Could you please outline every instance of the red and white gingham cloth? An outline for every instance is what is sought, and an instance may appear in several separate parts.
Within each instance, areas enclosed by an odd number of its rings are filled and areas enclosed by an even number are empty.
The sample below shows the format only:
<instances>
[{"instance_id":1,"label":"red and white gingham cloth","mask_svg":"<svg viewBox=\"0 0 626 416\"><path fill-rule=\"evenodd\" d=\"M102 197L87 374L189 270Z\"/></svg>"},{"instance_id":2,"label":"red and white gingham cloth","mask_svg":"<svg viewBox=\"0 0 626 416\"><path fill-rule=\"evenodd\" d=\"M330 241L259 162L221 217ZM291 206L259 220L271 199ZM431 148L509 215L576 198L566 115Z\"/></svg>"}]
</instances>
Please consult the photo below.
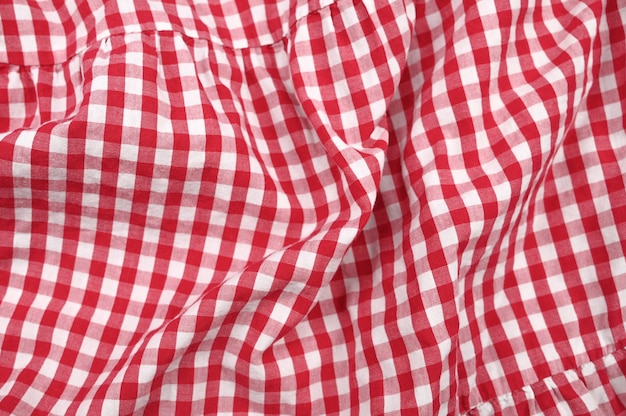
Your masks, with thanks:
<instances>
[{"instance_id":1,"label":"red and white gingham cloth","mask_svg":"<svg viewBox=\"0 0 626 416\"><path fill-rule=\"evenodd\" d=\"M362 414L494 414L605 415L626 413L626 5L614 0L532 2L369 0L192 1L182 0L18 1L0 3L0 269L0 413L18 415Z\"/></svg>"}]
</instances>

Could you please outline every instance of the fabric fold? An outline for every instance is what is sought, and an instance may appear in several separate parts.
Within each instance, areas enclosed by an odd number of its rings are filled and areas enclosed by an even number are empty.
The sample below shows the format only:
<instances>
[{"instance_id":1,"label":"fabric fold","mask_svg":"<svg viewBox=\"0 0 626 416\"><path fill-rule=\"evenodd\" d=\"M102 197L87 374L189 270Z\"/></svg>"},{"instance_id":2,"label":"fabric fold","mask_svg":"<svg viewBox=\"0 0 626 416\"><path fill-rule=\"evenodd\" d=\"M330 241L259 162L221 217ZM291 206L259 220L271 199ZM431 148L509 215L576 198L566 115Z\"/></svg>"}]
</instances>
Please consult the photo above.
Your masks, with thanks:
<instances>
[{"instance_id":1,"label":"fabric fold","mask_svg":"<svg viewBox=\"0 0 626 416\"><path fill-rule=\"evenodd\" d=\"M555 413L559 414L592 415L598 415L621 414L626 412L626 400L624 396L624 388L626 381L623 370L626 360L626 353L622 348L612 353L607 355L596 361L587 363L578 368L559 373L516 391L498 397L480 404L465 414L470 415L497 415L516 414L539 415Z\"/></svg>"}]
</instances>

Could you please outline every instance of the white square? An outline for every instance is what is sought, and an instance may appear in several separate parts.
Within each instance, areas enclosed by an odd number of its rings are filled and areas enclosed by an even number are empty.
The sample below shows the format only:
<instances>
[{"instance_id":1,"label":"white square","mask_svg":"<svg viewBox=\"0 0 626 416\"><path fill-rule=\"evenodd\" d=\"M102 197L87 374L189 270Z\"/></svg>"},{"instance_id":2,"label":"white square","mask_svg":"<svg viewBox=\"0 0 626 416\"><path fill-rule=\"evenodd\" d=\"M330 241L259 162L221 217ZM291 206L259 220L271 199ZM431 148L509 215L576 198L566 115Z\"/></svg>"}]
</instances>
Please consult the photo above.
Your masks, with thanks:
<instances>
[{"instance_id":1,"label":"white square","mask_svg":"<svg viewBox=\"0 0 626 416\"><path fill-rule=\"evenodd\" d=\"M594 205L598 214L606 213L610 216L610 212L612 208L612 204L610 200L608 195L599 195L594 197L593 200ZM604 225L607 223L602 223L603 228L602 229L603 236L607 235L606 231L607 229L611 230L613 235L610 237L614 237L608 242L605 238L605 243L614 242L621 242L620 238L615 228L611 218L611 227ZM599 219L602 221L602 218Z\"/></svg>"},{"instance_id":2,"label":"white square","mask_svg":"<svg viewBox=\"0 0 626 416\"><path fill-rule=\"evenodd\" d=\"M371 48L367 40L367 37L363 36L364 37L359 37L350 43L354 56L357 61L361 61L361 58L365 57L369 59L371 56ZM380 78L377 74L376 77L378 80L378 86L380 83Z\"/></svg>"},{"instance_id":3,"label":"white square","mask_svg":"<svg viewBox=\"0 0 626 416\"><path fill-rule=\"evenodd\" d=\"M555 247L551 244L546 244L538 248L538 252L543 262L546 263L550 261L558 259L558 254L556 251Z\"/></svg>"},{"instance_id":4,"label":"white square","mask_svg":"<svg viewBox=\"0 0 626 416\"><path fill-rule=\"evenodd\" d=\"M47 378L51 380L55 378L55 375L59 366L59 363L50 358L46 358L43 364L41 364L38 370L40 374ZM30 393L26 397L30 397Z\"/></svg>"},{"instance_id":5,"label":"white square","mask_svg":"<svg viewBox=\"0 0 626 416\"><path fill-rule=\"evenodd\" d=\"M205 240L204 248L204 252L207 253L216 255L220 253L221 247L221 239L209 236L207 236Z\"/></svg>"},{"instance_id":6,"label":"white square","mask_svg":"<svg viewBox=\"0 0 626 416\"><path fill-rule=\"evenodd\" d=\"M546 230L550 227L548 227L548 222L547 217L545 213L539 212L541 213L536 213L533 218L532 226L532 230L536 232Z\"/></svg>"},{"instance_id":7,"label":"white square","mask_svg":"<svg viewBox=\"0 0 626 416\"><path fill-rule=\"evenodd\" d=\"M50 414L56 415L57 414L66 414L68 409L71 407L74 402L70 400L61 399L55 400L56 400L54 405L51 410L49 410ZM82 413L78 410L77 414L86 414L86 412ZM84 403L90 403L86 401L85 401Z\"/></svg>"},{"instance_id":8,"label":"white square","mask_svg":"<svg viewBox=\"0 0 626 416\"><path fill-rule=\"evenodd\" d=\"M399 413L401 406L401 396L399 393L394 395L388 394L384 395L384 411L387 415L392 413L395 414ZM420 400L421 402L421 397Z\"/></svg>"},{"instance_id":9,"label":"white square","mask_svg":"<svg viewBox=\"0 0 626 416\"><path fill-rule=\"evenodd\" d=\"M48 175L49 173L48 179L51 181L63 181L67 179L68 170L64 167L60 168L50 167L48 169ZM54 164L65 163L66 159L64 155L57 154L51 155L51 159L54 159Z\"/></svg>"},{"instance_id":10,"label":"white square","mask_svg":"<svg viewBox=\"0 0 626 416\"><path fill-rule=\"evenodd\" d=\"M170 166L172 161L173 151L172 149L164 148L158 148L156 149L155 150L155 163L159 165Z\"/></svg>"},{"instance_id":11,"label":"white square","mask_svg":"<svg viewBox=\"0 0 626 416\"><path fill-rule=\"evenodd\" d=\"M19 39L21 43L21 51L26 53L31 52L37 52L37 40L36 42L37 37L34 35L30 35L20 34ZM20 16L20 19L24 19L24 15L17 14L19 13L15 9L16 15ZM12 6L16 9L18 8L19 4L15 4ZM25 20L22 20L21 26L24 24Z\"/></svg>"},{"instance_id":12,"label":"white square","mask_svg":"<svg viewBox=\"0 0 626 416\"><path fill-rule=\"evenodd\" d=\"M514 154L516 159L518 160L520 164L524 164L524 161L528 161L532 159L532 153L530 147L526 141L522 141L516 145L511 148L511 152ZM508 123L500 126L506 127L507 126L515 130L518 128ZM510 134L513 132L507 132ZM528 167L525 168L528 169Z\"/></svg>"},{"instance_id":13,"label":"white square","mask_svg":"<svg viewBox=\"0 0 626 416\"><path fill-rule=\"evenodd\" d=\"M146 228L144 232L143 238L144 242L150 243L154 243L155 244L159 242L160 232L157 230L150 228Z\"/></svg>"},{"instance_id":14,"label":"white square","mask_svg":"<svg viewBox=\"0 0 626 416\"><path fill-rule=\"evenodd\" d=\"M619 257L614 259L610 260L610 265L611 273L615 276L620 276L624 275L625 272L626 274L626 258L622 257Z\"/></svg>"},{"instance_id":15,"label":"white square","mask_svg":"<svg viewBox=\"0 0 626 416\"><path fill-rule=\"evenodd\" d=\"M505 181L500 184L492 186L493 191L496 196L497 200L502 202L508 204L510 203L511 191L511 187L510 183Z\"/></svg>"},{"instance_id":16,"label":"white square","mask_svg":"<svg viewBox=\"0 0 626 416\"><path fill-rule=\"evenodd\" d=\"M449 247L455 245L458 241L458 236L456 228L452 226L447 228L440 231L439 236L441 243L443 248ZM451 264L448 265L451 266Z\"/></svg>"},{"instance_id":17,"label":"white square","mask_svg":"<svg viewBox=\"0 0 626 416\"><path fill-rule=\"evenodd\" d=\"M359 126L359 118L355 110L343 110L340 115L343 128L348 129L352 129Z\"/></svg>"},{"instance_id":18,"label":"white square","mask_svg":"<svg viewBox=\"0 0 626 416\"><path fill-rule=\"evenodd\" d=\"M36 324L28 321L24 321L23 323L22 321L22 327L20 335L20 337L25 339L32 340L36 340L37 338L38 331L39 327L40 326Z\"/></svg>"},{"instance_id":19,"label":"white square","mask_svg":"<svg viewBox=\"0 0 626 416\"><path fill-rule=\"evenodd\" d=\"M576 312L574 308L571 304L567 304L562 306L558 308L558 312L561 322L564 324L570 323L577 322L579 318L578 317Z\"/></svg>"},{"instance_id":20,"label":"white square","mask_svg":"<svg viewBox=\"0 0 626 416\"><path fill-rule=\"evenodd\" d=\"M106 123L106 116L108 113L108 106L100 104L90 103L87 107L88 114L87 115L88 122L93 123L98 123L102 124ZM95 142L95 140L91 140L87 139L86 153L92 155L92 153L88 151L90 142Z\"/></svg>"},{"instance_id":21,"label":"white square","mask_svg":"<svg viewBox=\"0 0 626 416\"><path fill-rule=\"evenodd\" d=\"M433 97L437 97L441 95L442 94L447 93L448 89L447 86L446 81L444 78L440 78L442 79L439 79L433 83L431 88Z\"/></svg>"},{"instance_id":22,"label":"white square","mask_svg":"<svg viewBox=\"0 0 626 416\"><path fill-rule=\"evenodd\" d=\"M335 379L335 383L337 388L337 393L341 396L348 395L350 392L350 380L348 376L344 376L346 377L339 377Z\"/></svg>"},{"instance_id":23,"label":"white square","mask_svg":"<svg viewBox=\"0 0 626 416\"><path fill-rule=\"evenodd\" d=\"M125 198L118 197L115 201L115 210L121 213L131 213L133 210L133 204L132 200ZM127 231L129 228L129 223L123 220L121 221L115 221L114 226L113 233L120 236L124 237L128 236ZM122 233L119 231L122 230Z\"/></svg>"},{"instance_id":24,"label":"white square","mask_svg":"<svg viewBox=\"0 0 626 416\"><path fill-rule=\"evenodd\" d=\"M138 329L140 320L139 317L133 315L129 313L126 313L120 326L121 329L128 332L135 333Z\"/></svg>"},{"instance_id":25,"label":"white square","mask_svg":"<svg viewBox=\"0 0 626 416\"><path fill-rule=\"evenodd\" d=\"M541 121L548 120L549 116L543 101L541 101L526 108L529 114L530 114L534 123L538 123Z\"/></svg>"},{"instance_id":26,"label":"white square","mask_svg":"<svg viewBox=\"0 0 626 416\"><path fill-rule=\"evenodd\" d=\"M493 361L485 363L485 367L489 376L491 380L500 380L505 379L505 374L504 370L500 361Z\"/></svg>"},{"instance_id":27,"label":"white square","mask_svg":"<svg viewBox=\"0 0 626 416\"><path fill-rule=\"evenodd\" d=\"M78 247L76 249L76 256L86 260L90 260L93 258L94 246L94 245L89 242L86 241L82 241L78 243Z\"/></svg>"},{"instance_id":28,"label":"white square","mask_svg":"<svg viewBox=\"0 0 626 416\"><path fill-rule=\"evenodd\" d=\"M13 238L13 247L17 249L22 248L30 248L31 244L30 237L31 239L31 237L30 233L19 232L15 232Z\"/></svg>"},{"instance_id":29,"label":"white square","mask_svg":"<svg viewBox=\"0 0 626 416\"><path fill-rule=\"evenodd\" d=\"M561 361L561 356L552 343L553 342L544 342L542 343L541 344L541 349L546 359L546 362L550 363L551 362L555 362L560 363Z\"/></svg>"},{"instance_id":30,"label":"white square","mask_svg":"<svg viewBox=\"0 0 626 416\"><path fill-rule=\"evenodd\" d=\"M68 318L72 319L80 314L80 312L82 308L81 304L75 302L69 301L65 301L61 310L61 314Z\"/></svg>"},{"instance_id":31,"label":"white square","mask_svg":"<svg viewBox=\"0 0 626 416\"><path fill-rule=\"evenodd\" d=\"M51 34L46 36L50 39L50 44L54 45L55 49L60 51L65 50L69 38L65 35L57 35ZM59 15L51 13L46 15L46 19L47 17L49 22L54 21L57 23L62 24L61 20L57 18L53 18ZM77 63L79 60L75 58L70 58L70 72L71 70L74 78L78 71L73 70L72 65L73 63ZM52 19L49 18L52 17Z\"/></svg>"},{"instance_id":32,"label":"white square","mask_svg":"<svg viewBox=\"0 0 626 416\"><path fill-rule=\"evenodd\" d=\"M327 332L330 333L335 331L340 332L341 332L342 326L336 314L331 314L333 315L325 315L323 318L324 324ZM329 295L329 299L332 299L332 295L330 293ZM303 290L304 288L304 283L303 285Z\"/></svg>"},{"instance_id":33,"label":"white square","mask_svg":"<svg viewBox=\"0 0 626 416\"><path fill-rule=\"evenodd\" d=\"M242 341L246 341L246 337L249 331L249 327L241 324L233 324L230 335L231 338Z\"/></svg>"},{"instance_id":34,"label":"white square","mask_svg":"<svg viewBox=\"0 0 626 416\"><path fill-rule=\"evenodd\" d=\"M490 138L484 130L476 131L475 139L476 137L476 147L479 152L479 159L481 163L481 167L485 174L492 175L502 171L502 167L499 163L498 159L494 156L491 149L492 145ZM482 109L479 107L481 100L469 100L468 103L471 115L479 118L482 113Z\"/></svg>"},{"instance_id":35,"label":"white square","mask_svg":"<svg viewBox=\"0 0 626 416\"><path fill-rule=\"evenodd\" d=\"M622 119L623 115L623 111L620 102L616 100L616 102L606 104L605 103L603 107L608 121L613 120ZM612 84L616 84L613 77L605 77L600 80L609 80L610 78ZM613 88L617 89L617 85ZM623 131L620 133L623 134Z\"/></svg>"},{"instance_id":36,"label":"white square","mask_svg":"<svg viewBox=\"0 0 626 416\"><path fill-rule=\"evenodd\" d=\"M59 253L63 252L62 251L63 243L64 239L55 236L49 235L46 240L46 247L49 251L53 251Z\"/></svg>"},{"instance_id":37,"label":"white square","mask_svg":"<svg viewBox=\"0 0 626 416\"><path fill-rule=\"evenodd\" d=\"M333 358L336 363L347 363L347 362L349 355L346 346L343 344L337 344L332 346L332 354ZM332 339L334 334L330 334Z\"/></svg>"},{"instance_id":38,"label":"white square","mask_svg":"<svg viewBox=\"0 0 626 416\"><path fill-rule=\"evenodd\" d=\"M460 346L461 356L466 360L474 359L476 352L473 344L471 341L461 342ZM411 366L414 368L418 368L417 365L424 366L424 359L422 354L419 355L420 360L414 360L416 361L411 360Z\"/></svg>"},{"instance_id":39,"label":"white square","mask_svg":"<svg viewBox=\"0 0 626 416\"><path fill-rule=\"evenodd\" d=\"M269 335L265 333L261 333L260 335L259 333L258 339L255 345L255 350L262 352L266 351L276 340L274 337Z\"/></svg>"},{"instance_id":40,"label":"white square","mask_svg":"<svg viewBox=\"0 0 626 416\"><path fill-rule=\"evenodd\" d=\"M139 372L138 377L138 383L142 384L151 382L154 378L156 371L157 367L144 361L138 367ZM136 326L135 329L136 331Z\"/></svg>"},{"instance_id":41,"label":"white square","mask_svg":"<svg viewBox=\"0 0 626 416\"><path fill-rule=\"evenodd\" d=\"M40 310L44 310L47 309L52 299L50 296L40 293L38 293L33 301L32 306Z\"/></svg>"},{"instance_id":42,"label":"white square","mask_svg":"<svg viewBox=\"0 0 626 416\"><path fill-rule=\"evenodd\" d=\"M291 314L291 309L288 307L280 303L276 303L269 318L279 323L284 324L288 318Z\"/></svg>"},{"instance_id":43,"label":"white square","mask_svg":"<svg viewBox=\"0 0 626 416\"><path fill-rule=\"evenodd\" d=\"M83 180L85 184L100 184L101 182L101 170L97 169L90 169L88 168L83 170Z\"/></svg>"},{"instance_id":44,"label":"white square","mask_svg":"<svg viewBox=\"0 0 626 416\"><path fill-rule=\"evenodd\" d=\"M132 162L136 162L138 159L138 154L139 146L132 144L121 144L120 157L120 159Z\"/></svg>"},{"instance_id":45,"label":"white square","mask_svg":"<svg viewBox=\"0 0 626 416\"><path fill-rule=\"evenodd\" d=\"M461 193L461 197L466 207L481 206L482 206L482 202L480 196L476 190L475 189L471 189L471 190ZM456 170L452 170L453 173ZM463 183L461 182L456 182L459 183Z\"/></svg>"},{"instance_id":46,"label":"white square","mask_svg":"<svg viewBox=\"0 0 626 416\"><path fill-rule=\"evenodd\" d=\"M125 253L123 250L119 250L114 248L110 248L109 250L107 263L115 265L118 266L122 266L124 262L125 257Z\"/></svg>"},{"instance_id":47,"label":"white square","mask_svg":"<svg viewBox=\"0 0 626 416\"><path fill-rule=\"evenodd\" d=\"M350 163L350 165L355 175L359 179L371 179L371 173L370 169L364 159L358 159Z\"/></svg>"},{"instance_id":48,"label":"white square","mask_svg":"<svg viewBox=\"0 0 626 416\"><path fill-rule=\"evenodd\" d=\"M483 112L483 98L477 98L475 99L467 99L467 105L470 115L475 118L477 117L481 117ZM489 140L487 136L484 131L479 131L481 132L476 132L477 150L484 149L490 146Z\"/></svg>"},{"instance_id":49,"label":"white square","mask_svg":"<svg viewBox=\"0 0 626 416\"><path fill-rule=\"evenodd\" d=\"M462 85L471 85L479 83L479 77L475 66L471 65L460 69L459 74L461 78ZM468 50L464 52L468 52L472 50L471 45L470 45ZM482 108L482 103L478 104L478 108ZM466 39L468 38L463 38Z\"/></svg>"},{"instance_id":50,"label":"white square","mask_svg":"<svg viewBox=\"0 0 626 416\"><path fill-rule=\"evenodd\" d=\"M190 136L198 135L199 136L205 136L206 134L206 127L205 120L199 119L188 119L187 122L187 126L189 133Z\"/></svg>"},{"instance_id":51,"label":"white square","mask_svg":"<svg viewBox=\"0 0 626 416\"><path fill-rule=\"evenodd\" d=\"M570 297L567 293L567 286L564 279L562 275L558 275L548 278L547 281L548 285L552 294L555 295L561 292L565 292L562 294L568 298Z\"/></svg>"},{"instance_id":52,"label":"white square","mask_svg":"<svg viewBox=\"0 0 626 416\"><path fill-rule=\"evenodd\" d=\"M142 119L143 113L139 110L135 110L128 108L124 108L122 121L124 128L140 128L142 124Z\"/></svg>"},{"instance_id":53,"label":"white square","mask_svg":"<svg viewBox=\"0 0 626 416\"><path fill-rule=\"evenodd\" d=\"M129 300L143 304L146 300L148 295L149 290L148 288L144 286L139 284L135 284L132 289L132 292Z\"/></svg>"},{"instance_id":54,"label":"white square","mask_svg":"<svg viewBox=\"0 0 626 416\"><path fill-rule=\"evenodd\" d=\"M88 372L75 367L73 367L71 371L71 373L68 379L68 384L72 385L73 386L82 388L90 373Z\"/></svg>"},{"instance_id":55,"label":"white square","mask_svg":"<svg viewBox=\"0 0 626 416\"><path fill-rule=\"evenodd\" d=\"M434 327L444 322L444 313L443 309L440 304L437 303L430 307L425 310L430 326Z\"/></svg>"},{"instance_id":56,"label":"white square","mask_svg":"<svg viewBox=\"0 0 626 416\"><path fill-rule=\"evenodd\" d=\"M8 328L9 324L12 321L8 318L0 315L0 328L4 328L2 329ZM24 368L22 367L17 366L18 357L16 357L16 359L15 363L13 367L16 369L19 368ZM2 302L8 304L12 304L4 299L2 299ZM18 297L15 301L16 302L16 304L19 299ZM19 351L17 354L20 355Z\"/></svg>"},{"instance_id":57,"label":"white square","mask_svg":"<svg viewBox=\"0 0 626 416\"><path fill-rule=\"evenodd\" d=\"M531 361L527 352L523 351L515 355L515 360L518 367L521 371L530 370L534 368L534 367L533 363Z\"/></svg>"},{"instance_id":58,"label":"white square","mask_svg":"<svg viewBox=\"0 0 626 416\"><path fill-rule=\"evenodd\" d=\"M129 189L134 189L135 187L135 182L136 178L135 175L128 173L119 173L117 179L117 186L118 188Z\"/></svg>"},{"instance_id":59,"label":"white square","mask_svg":"<svg viewBox=\"0 0 626 416\"><path fill-rule=\"evenodd\" d=\"M83 194L82 201L84 207L94 208L98 209L100 200L100 195L98 194L87 192ZM84 216L81 219L81 225L89 223L91 225L88 227L83 227L83 229L88 230L96 230L95 224L97 224L97 220L94 218L88 218Z\"/></svg>"},{"instance_id":60,"label":"white square","mask_svg":"<svg viewBox=\"0 0 626 416\"><path fill-rule=\"evenodd\" d=\"M184 103L187 108L201 105L201 99L199 91L195 89L183 90L182 94L183 96ZM178 65L181 72L186 72L187 74L195 76L195 65L192 63L183 63ZM204 121L202 120L196 120L199 121Z\"/></svg>"},{"instance_id":61,"label":"white square","mask_svg":"<svg viewBox=\"0 0 626 416\"><path fill-rule=\"evenodd\" d=\"M28 398L28 402L32 404L33 406L39 404L44 396L44 392L38 389L29 386L26 390L21 392L21 398ZM53 366L54 370L58 364L54 363L47 358L44 364L40 369L40 372L46 377L51 380L55 377L49 374L47 368ZM5 394L1 391L6 385L9 389L14 385L11 383L5 383L1 389L0 387L0 393L4 398ZM46 368L46 372L44 373L44 365Z\"/></svg>"},{"instance_id":62,"label":"white square","mask_svg":"<svg viewBox=\"0 0 626 416\"><path fill-rule=\"evenodd\" d=\"M185 19L192 19L195 15L191 12L191 8L187 5L181 4L177 4L176 7L176 15L178 18ZM179 40L179 37L176 37L175 40ZM184 25L183 25L183 27L189 27ZM176 45L179 46L184 46L182 45ZM182 43L182 38L181 41ZM205 392L206 394L206 389Z\"/></svg>"},{"instance_id":63,"label":"white square","mask_svg":"<svg viewBox=\"0 0 626 416\"><path fill-rule=\"evenodd\" d=\"M278 366L281 377L287 377L295 374L293 360L289 357L280 359L276 359L275 362ZM319 366L317 365L313 367L309 366L309 368L316 368Z\"/></svg>"},{"instance_id":64,"label":"white square","mask_svg":"<svg viewBox=\"0 0 626 416\"><path fill-rule=\"evenodd\" d=\"M396 323L398 327L399 331L399 333L403 336L412 335L410 334L415 334L415 330L413 326L413 322L412 321L411 316L405 316L407 317L399 318Z\"/></svg>"},{"instance_id":65,"label":"white square","mask_svg":"<svg viewBox=\"0 0 626 416\"><path fill-rule=\"evenodd\" d=\"M519 292L521 300L525 302L534 299L536 299L536 295L533 284L531 282L527 282L518 285L517 288Z\"/></svg>"},{"instance_id":66,"label":"white square","mask_svg":"<svg viewBox=\"0 0 626 416\"><path fill-rule=\"evenodd\" d=\"M150 217L149 221L155 221L155 220L159 221L163 218L163 214L165 209L165 205L156 200L156 203L150 203L148 206L147 212L147 216ZM157 235L157 241L154 242L158 242L158 237ZM158 231L156 234L158 235Z\"/></svg>"},{"instance_id":67,"label":"white square","mask_svg":"<svg viewBox=\"0 0 626 416\"><path fill-rule=\"evenodd\" d=\"M158 114L157 117L157 131L160 133L170 134L173 133L173 127L171 119Z\"/></svg>"},{"instance_id":68,"label":"white square","mask_svg":"<svg viewBox=\"0 0 626 416\"><path fill-rule=\"evenodd\" d=\"M150 257L143 254L140 254L137 267L138 270L150 273L153 271L154 265L154 261L155 261L153 257Z\"/></svg>"},{"instance_id":69,"label":"white square","mask_svg":"<svg viewBox=\"0 0 626 416\"><path fill-rule=\"evenodd\" d=\"M421 292L423 293L437 288L437 284L435 282L434 276L430 270L427 270L419 274L417 278L419 287Z\"/></svg>"},{"instance_id":70,"label":"white square","mask_svg":"<svg viewBox=\"0 0 626 416\"><path fill-rule=\"evenodd\" d=\"M66 192L64 191L60 191L48 190L48 201L53 202L65 202L66 200Z\"/></svg>"},{"instance_id":71,"label":"white square","mask_svg":"<svg viewBox=\"0 0 626 416\"><path fill-rule=\"evenodd\" d=\"M389 343L389 339L384 327L382 326L377 326L373 328L372 329L372 344L375 346L385 345Z\"/></svg>"},{"instance_id":72,"label":"white square","mask_svg":"<svg viewBox=\"0 0 626 416\"><path fill-rule=\"evenodd\" d=\"M414 390L414 394L419 404L420 403L431 403L432 401L433 390L430 384L415 383L417 384Z\"/></svg>"},{"instance_id":73,"label":"white square","mask_svg":"<svg viewBox=\"0 0 626 416\"><path fill-rule=\"evenodd\" d=\"M74 277L72 280L72 287L78 289L83 290L87 290L87 283L89 283L89 274L77 271L74 272Z\"/></svg>"},{"instance_id":74,"label":"white square","mask_svg":"<svg viewBox=\"0 0 626 416\"><path fill-rule=\"evenodd\" d=\"M239 357L227 351L224 351L222 359L222 364L223 362L224 367L230 369L230 368L234 368L237 362L239 362Z\"/></svg>"},{"instance_id":75,"label":"white square","mask_svg":"<svg viewBox=\"0 0 626 416\"><path fill-rule=\"evenodd\" d=\"M319 87L315 86L313 86L305 85L305 93L308 98L312 101L315 102L319 102L323 101L321 91ZM302 76L306 78L307 73L303 73ZM297 59L300 60L304 58L300 57ZM304 67L302 68L306 68L308 67Z\"/></svg>"},{"instance_id":76,"label":"white square","mask_svg":"<svg viewBox=\"0 0 626 416\"><path fill-rule=\"evenodd\" d=\"M100 293L103 295L107 295L111 297L115 297L117 294L118 284L117 280L104 277L102 280L102 284L100 289Z\"/></svg>"},{"instance_id":77,"label":"white square","mask_svg":"<svg viewBox=\"0 0 626 416\"><path fill-rule=\"evenodd\" d=\"M202 177L202 173L205 167L206 159L206 152L203 150L191 150L187 154L187 165L189 169L187 173L187 180L191 182L194 181L200 184ZM193 143L196 149L198 149L201 145L204 150L204 144L205 143ZM198 169L191 170L191 168L196 168Z\"/></svg>"},{"instance_id":78,"label":"white square","mask_svg":"<svg viewBox=\"0 0 626 416\"><path fill-rule=\"evenodd\" d=\"M574 254L581 253L588 253L590 250L587 237L585 234L581 234L575 235L570 234L570 243ZM579 268L579 272L582 276L582 274ZM578 209L575 210L578 212Z\"/></svg>"},{"instance_id":79,"label":"white square","mask_svg":"<svg viewBox=\"0 0 626 416\"><path fill-rule=\"evenodd\" d=\"M609 346L615 345L615 341L612 334L612 330L609 328L605 328L607 329L600 329L595 332L602 347L603 348Z\"/></svg>"},{"instance_id":80,"label":"white square","mask_svg":"<svg viewBox=\"0 0 626 416\"><path fill-rule=\"evenodd\" d=\"M151 187L150 188L151 192L160 193L167 193L169 181L169 179L165 178L153 178L151 183Z\"/></svg>"},{"instance_id":81,"label":"white square","mask_svg":"<svg viewBox=\"0 0 626 416\"><path fill-rule=\"evenodd\" d=\"M534 314L530 314L528 315L528 319L531 325L535 332L546 330L547 328L543 315L540 313L536 313Z\"/></svg>"},{"instance_id":82,"label":"white square","mask_svg":"<svg viewBox=\"0 0 626 416\"><path fill-rule=\"evenodd\" d=\"M185 269L185 263L177 261L172 260L169 262L169 266L167 274L169 276L174 277L179 279L183 277Z\"/></svg>"},{"instance_id":83,"label":"white square","mask_svg":"<svg viewBox=\"0 0 626 416\"><path fill-rule=\"evenodd\" d=\"M93 314L91 318L91 322L102 326L106 326L108 322L110 315L110 311L102 309L96 309Z\"/></svg>"},{"instance_id":84,"label":"white square","mask_svg":"<svg viewBox=\"0 0 626 416\"><path fill-rule=\"evenodd\" d=\"M199 379L199 378L194 379L193 387L192 400L195 401L205 400L207 393L207 382L203 382L195 381ZM207 366L208 358L205 358L196 365L198 369ZM202 357L202 355L196 352L196 357ZM199 370L194 370L195 373Z\"/></svg>"}]
</instances>

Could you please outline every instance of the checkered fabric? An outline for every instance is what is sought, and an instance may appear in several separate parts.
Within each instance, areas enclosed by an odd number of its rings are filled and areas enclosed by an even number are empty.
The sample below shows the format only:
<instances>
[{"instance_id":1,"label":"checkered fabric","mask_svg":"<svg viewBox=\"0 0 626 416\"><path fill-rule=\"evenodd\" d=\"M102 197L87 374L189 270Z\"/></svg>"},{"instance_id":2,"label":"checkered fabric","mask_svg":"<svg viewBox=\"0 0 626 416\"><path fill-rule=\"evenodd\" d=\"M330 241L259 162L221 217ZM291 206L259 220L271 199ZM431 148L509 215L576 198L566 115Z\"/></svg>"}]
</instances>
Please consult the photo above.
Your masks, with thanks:
<instances>
[{"instance_id":1,"label":"checkered fabric","mask_svg":"<svg viewBox=\"0 0 626 416\"><path fill-rule=\"evenodd\" d=\"M0 6L0 414L23 415L377 414L470 415L609 415L626 413L626 5L619 0L547 1L274 0L268 1L115 0L47 1L13 0Z\"/></svg>"}]
</instances>

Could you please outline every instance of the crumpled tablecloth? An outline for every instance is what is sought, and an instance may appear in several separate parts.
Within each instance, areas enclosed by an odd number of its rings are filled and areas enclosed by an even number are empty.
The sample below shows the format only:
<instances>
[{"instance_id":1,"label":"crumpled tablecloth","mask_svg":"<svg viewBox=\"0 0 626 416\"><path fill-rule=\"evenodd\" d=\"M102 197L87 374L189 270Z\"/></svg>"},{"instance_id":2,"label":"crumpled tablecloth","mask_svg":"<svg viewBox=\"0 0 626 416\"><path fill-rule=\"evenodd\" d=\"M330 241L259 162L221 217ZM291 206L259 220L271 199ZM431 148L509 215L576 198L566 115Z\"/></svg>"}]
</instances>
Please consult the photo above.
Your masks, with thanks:
<instances>
[{"instance_id":1,"label":"crumpled tablecloth","mask_svg":"<svg viewBox=\"0 0 626 416\"><path fill-rule=\"evenodd\" d=\"M0 4L0 413L19 415L377 414L470 415L549 414L603 415L626 413L626 72L625 5L620 1L514 1L306 0L250 1L124 0L38 1L17 0Z\"/></svg>"}]
</instances>

